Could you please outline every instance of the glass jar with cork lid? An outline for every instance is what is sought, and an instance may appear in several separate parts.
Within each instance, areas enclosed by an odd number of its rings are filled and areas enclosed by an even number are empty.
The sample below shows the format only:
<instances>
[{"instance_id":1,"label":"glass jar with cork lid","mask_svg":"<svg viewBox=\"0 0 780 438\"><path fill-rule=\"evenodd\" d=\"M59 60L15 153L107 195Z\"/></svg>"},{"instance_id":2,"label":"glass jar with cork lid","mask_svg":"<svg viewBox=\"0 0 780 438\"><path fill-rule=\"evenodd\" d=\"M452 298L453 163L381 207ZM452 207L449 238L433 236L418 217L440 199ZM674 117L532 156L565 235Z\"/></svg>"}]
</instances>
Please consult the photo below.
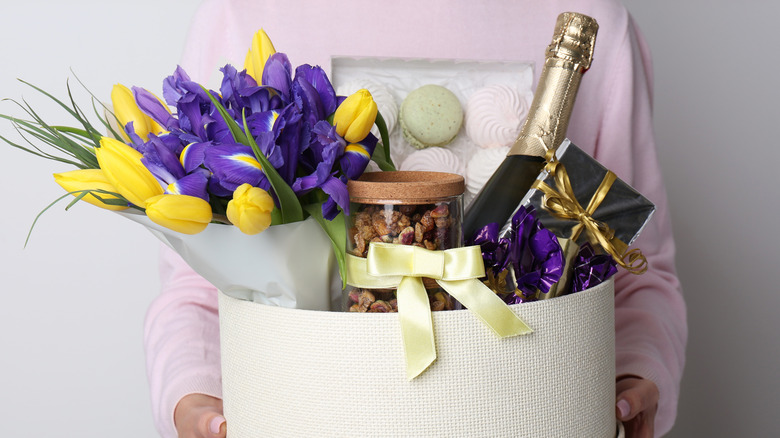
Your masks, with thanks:
<instances>
[{"instance_id":1,"label":"glass jar with cork lid","mask_svg":"<svg viewBox=\"0 0 780 438\"><path fill-rule=\"evenodd\" d=\"M438 172L394 171L390 172L367 172L358 180L348 182L350 197L350 214L347 218L347 257L366 258L372 243L379 243L415 246L434 251L461 247L463 243L462 229L464 180L460 175ZM395 287L368 287L348 274L342 310L356 312L396 312L398 307ZM431 279L422 278L433 310L451 310L460 308L459 304Z\"/></svg>"}]
</instances>

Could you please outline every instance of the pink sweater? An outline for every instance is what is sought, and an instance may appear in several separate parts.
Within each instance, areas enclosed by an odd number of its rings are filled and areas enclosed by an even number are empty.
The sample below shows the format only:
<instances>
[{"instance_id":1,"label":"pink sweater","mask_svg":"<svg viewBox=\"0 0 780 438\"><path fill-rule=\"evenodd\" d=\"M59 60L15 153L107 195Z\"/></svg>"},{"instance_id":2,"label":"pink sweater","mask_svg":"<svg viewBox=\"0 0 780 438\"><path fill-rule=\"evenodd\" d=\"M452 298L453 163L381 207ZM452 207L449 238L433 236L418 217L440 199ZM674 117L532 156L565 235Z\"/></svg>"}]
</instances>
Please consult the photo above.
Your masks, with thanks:
<instances>
[{"instance_id":1,"label":"pink sweater","mask_svg":"<svg viewBox=\"0 0 780 438\"><path fill-rule=\"evenodd\" d=\"M253 32L264 27L278 51L286 52L293 64L319 64L329 71L331 55L390 57L534 61L536 82L557 14L566 11L580 12L596 18L600 25L593 66L583 80L568 132L573 142L596 158L656 204L657 213L636 243L648 258L650 270L639 277L621 271L616 278L616 373L638 375L654 381L661 391L656 423L656 435L666 433L674 423L687 334L686 311L674 265L675 249L664 187L657 161L652 126L652 78L650 54L631 17L618 0L499 0L484 2L441 0L393 0L382 2L355 0L307 1L205 0L193 21L182 65L195 80L208 82L226 61L241 68ZM221 396L217 303L217 290L191 270L177 255L164 247L161 257L162 292L149 309L145 328L148 369L155 420L163 437L176 437L172 419L175 404L190 392Z\"/></svg>"}]
</instances>

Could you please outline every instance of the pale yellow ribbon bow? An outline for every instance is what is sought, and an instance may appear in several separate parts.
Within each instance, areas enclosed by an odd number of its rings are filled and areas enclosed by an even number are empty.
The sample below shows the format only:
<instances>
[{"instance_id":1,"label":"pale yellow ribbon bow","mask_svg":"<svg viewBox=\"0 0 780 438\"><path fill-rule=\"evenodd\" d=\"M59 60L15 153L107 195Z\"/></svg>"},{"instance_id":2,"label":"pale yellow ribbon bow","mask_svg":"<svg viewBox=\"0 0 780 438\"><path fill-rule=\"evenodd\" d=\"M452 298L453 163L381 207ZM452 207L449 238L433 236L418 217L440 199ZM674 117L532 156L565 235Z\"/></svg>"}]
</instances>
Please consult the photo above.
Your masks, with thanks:
<instances>
[{"instance_id":1,"label":"pale yellow ribbon bow","mask_svg":"<svg viewBox=\"0 0 780 438\"><path fill-rule=\"evenodd\" d=\"M408 380L414 379L429 367L436 358L432 316L429 301L423 282L423 277L434 279L446 291L477 316L499 336L506 337L527 334L533 332L494 292L477 279L486 275L479 245L440 251L434 251L419 247L384 243L371 243L366 259L348 255L347 266L347 281L351 286L361 288L397 288L399 318L406 360Z\"/></svg>"}]
</instances>

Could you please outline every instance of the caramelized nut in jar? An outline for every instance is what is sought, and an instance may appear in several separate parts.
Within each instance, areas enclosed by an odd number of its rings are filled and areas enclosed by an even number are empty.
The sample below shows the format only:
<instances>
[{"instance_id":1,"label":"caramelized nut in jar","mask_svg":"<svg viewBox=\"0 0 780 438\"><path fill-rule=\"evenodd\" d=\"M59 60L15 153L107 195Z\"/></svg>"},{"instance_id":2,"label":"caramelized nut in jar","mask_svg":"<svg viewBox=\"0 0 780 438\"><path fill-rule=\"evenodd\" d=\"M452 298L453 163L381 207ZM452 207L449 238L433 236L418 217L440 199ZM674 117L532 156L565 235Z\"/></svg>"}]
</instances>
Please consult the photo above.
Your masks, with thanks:
<instances>
[{"instance_id":1,"label":"caramelized nut in jar","mask_svg":"<svg viewBox=\"0 0 780 438\"><path fill-rule=\"evenodd\" d=\"M421 247L430 250L443 250L463 246L462 229L464 179L458 175L435 172L396 172L368 172L356 181L349 181L348 186L350 197L350 215L347 220L347 252L355 256L365 258L372 242L380 242ZM343 310L358 312L394 312L398 310L395 289L367 289L348 285L344 293ZM450 310L458 308L459 304L437 285L434 280L424 279L432 310Z\"/></svg>"}]
</instances>

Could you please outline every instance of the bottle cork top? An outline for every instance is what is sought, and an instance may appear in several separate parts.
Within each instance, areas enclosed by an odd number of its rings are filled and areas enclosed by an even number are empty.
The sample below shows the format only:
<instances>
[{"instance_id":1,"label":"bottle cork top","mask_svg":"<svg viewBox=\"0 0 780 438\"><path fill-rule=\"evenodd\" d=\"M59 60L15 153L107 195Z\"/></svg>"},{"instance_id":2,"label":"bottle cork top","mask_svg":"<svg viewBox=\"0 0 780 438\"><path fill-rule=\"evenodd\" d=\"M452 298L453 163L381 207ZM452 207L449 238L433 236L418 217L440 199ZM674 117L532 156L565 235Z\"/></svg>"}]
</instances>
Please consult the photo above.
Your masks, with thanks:
<instances>
[{"instance_id":1,"label":"bottle cork top","mask_svg":"<svg viewBox=\"0 0 780 438\"><path fill-rule=\"evenodd\" d=\"M592 61L596 35L599 27L595 19L582 14L571 12L564 12L558 16L552 41L547 49L546 58L556 58L572 62L580 67L583 72L589 68Z\"/></svg>"}]
</instances>

